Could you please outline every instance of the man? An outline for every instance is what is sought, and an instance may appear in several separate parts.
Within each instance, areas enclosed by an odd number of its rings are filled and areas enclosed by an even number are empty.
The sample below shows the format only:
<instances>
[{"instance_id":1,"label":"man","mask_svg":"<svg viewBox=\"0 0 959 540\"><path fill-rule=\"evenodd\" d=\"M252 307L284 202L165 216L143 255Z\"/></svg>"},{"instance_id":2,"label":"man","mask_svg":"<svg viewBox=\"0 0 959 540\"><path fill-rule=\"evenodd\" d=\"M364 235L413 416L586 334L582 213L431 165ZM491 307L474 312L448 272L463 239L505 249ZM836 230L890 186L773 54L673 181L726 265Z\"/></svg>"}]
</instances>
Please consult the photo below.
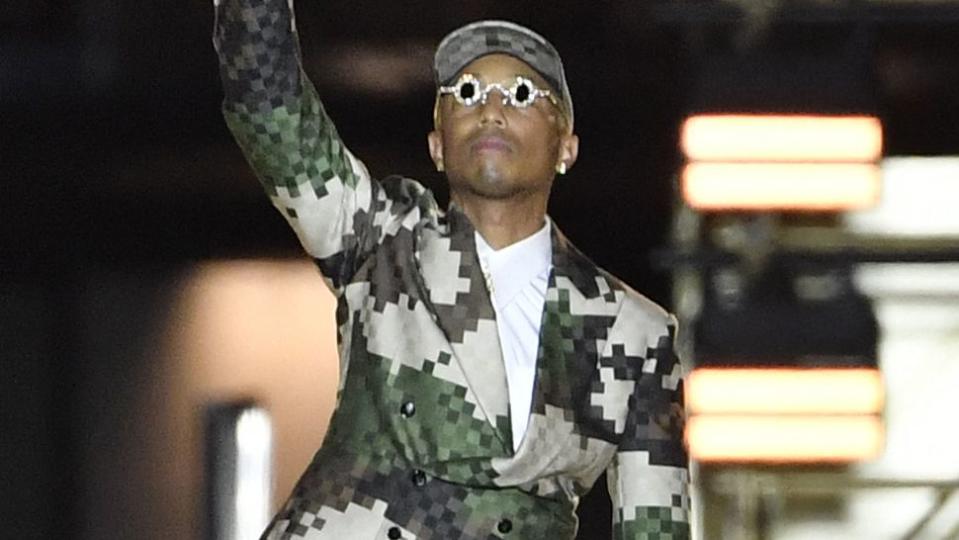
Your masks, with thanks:
<instances>
[{"instance_id":1,"label":"man","mask_svg":"<svg viewBox=\"0 0 959 540\"><path fill-rule=\"evenodd\" d=\"M428 135L429 155L450 180L451 206L445 213L422 185L399 176L373 181L362 163L344 147L301 67L292 9L287 0L218 0L215 39L225 91L224 117L273 202L289 222L337 298L341 376L337 407L324 443L264 536L270 538L401 539L570 539L576 535L575 504L605 469L614 509L614 538L688 538L687 458L682 445L682 391L680 365L672 349L675 321L663 310L599 268L573 247L545 214L553 175L567 171L575 163L579 141L573 133L573 108L559 55L549 43L528 29L506 22L484 21L455 30L438 47L435 59L438 91L434 110L435 130Z\"/></svg>"}]
</instances>

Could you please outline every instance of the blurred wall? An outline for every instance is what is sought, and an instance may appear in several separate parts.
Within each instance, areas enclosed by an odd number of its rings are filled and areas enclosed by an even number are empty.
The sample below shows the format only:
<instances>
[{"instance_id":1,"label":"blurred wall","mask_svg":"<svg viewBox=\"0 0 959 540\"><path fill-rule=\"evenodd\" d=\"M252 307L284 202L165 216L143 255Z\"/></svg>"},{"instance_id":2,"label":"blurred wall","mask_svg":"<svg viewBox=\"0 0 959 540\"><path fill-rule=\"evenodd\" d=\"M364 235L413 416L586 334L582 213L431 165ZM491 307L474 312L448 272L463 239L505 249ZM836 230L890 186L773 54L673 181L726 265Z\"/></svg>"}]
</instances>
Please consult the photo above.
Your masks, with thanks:
<instances>
[{"instance_id":1,"label":"blurred wall","mask_svg":"<svg viewBox=\"0 0 959 540\"><path fill-rule=\"evenodd\" d=\"M230 261L212 262L174 272L135 273L108 272L92 276L85 288L83 361L75 427L79 446L77 480L81 521L77 538L100 539L201 538L204 528L203 415L206 405L252 397L270 412L274 428L275 475L274 508L286 498L323 438L335 395L338 374L333 317L333 299L310 261Z\"/></svg>"}]
</instances>

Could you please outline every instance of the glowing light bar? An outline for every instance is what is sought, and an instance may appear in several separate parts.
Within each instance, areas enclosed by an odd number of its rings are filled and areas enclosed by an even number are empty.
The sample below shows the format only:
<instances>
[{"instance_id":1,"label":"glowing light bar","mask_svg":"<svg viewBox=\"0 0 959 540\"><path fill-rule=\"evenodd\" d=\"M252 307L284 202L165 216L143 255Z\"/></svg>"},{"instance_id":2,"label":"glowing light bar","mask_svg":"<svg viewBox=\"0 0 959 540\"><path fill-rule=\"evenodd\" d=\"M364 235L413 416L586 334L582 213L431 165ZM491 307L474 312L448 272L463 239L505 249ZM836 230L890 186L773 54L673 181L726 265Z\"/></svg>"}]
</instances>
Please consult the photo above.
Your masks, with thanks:
<instances>
[{"instance_id":1,"label":"glowing light bar","mask_svg":"<svg viewBox=\"0 0 959 540\"><path fill-rule=\"evenodd\" d=\"M234 539L239 540L255 540L269 522L272 487L272 427L270 417L265 410L258 408L249 408L240 413L236 425L235 433L236 443L236 481L234 507L235 512Z\"/></svg>"},{"instance_id":2,"label":"glowing light bar","mask_svg":"<svg viewBox=\"0 0 959 540\"><path fill-rule=\"evenodd\" d=\"M737 115L692 116L683 123L681 144L688 160L711 161L790 161L875 162L881 157L883 140L881 124L877 118L864 116L854 117Z\"/></svg>"},{"instance_id":3,"label":"glowing light bar","mask_svg":"<svg viewBox=\"0 0 959 540\"><path fill-rule=\"evenodd\" d=\"M739 416L706 415L690 417L686 429L686 437L691 457L700 461L779 462L803 463L824 462L850 462L876 458L882 451L884 432L881 420L875 416L822 416L818 417L788 416Z\"/></svg>"},{"instance_id":4,"label":"glowing light bar","mask_svg":"<svg viewBox=\"0 0 959 540\"><path fill-rule=\"evenodd\" d=\"M742 369L738 368L720 369L699 368L693 371L687 380L687 398L691 414L876 414L882 411L884 399L883 381L877 369Z\"/></svg>"},{"instance_id":5,"label":"glowing light bar","mask_svg":"<svg viewBox=\"0 0 959 540\"><path fill-rule=\"evenodd\" d=\"M841 210L862 209L875 205L879 199L881 184L880 170L877 165L844 163L689 163L682 172L682 189L684 198L691 207L701 210L756 210L771 209L794 210Z\"/></svg>"},{"instance_id":6,"label":"glowing light bar","mask_svg":"<svg viewBox=\"0 0 959 540\"><path fill-rule=\"evenodd\" d=\"M270 521L273 479L272 454L273 445L272 423L267 412L250 401L214 403L207 411L207 496L209 537L224 540L255 540Z\"/></svg>"}]
</instances>

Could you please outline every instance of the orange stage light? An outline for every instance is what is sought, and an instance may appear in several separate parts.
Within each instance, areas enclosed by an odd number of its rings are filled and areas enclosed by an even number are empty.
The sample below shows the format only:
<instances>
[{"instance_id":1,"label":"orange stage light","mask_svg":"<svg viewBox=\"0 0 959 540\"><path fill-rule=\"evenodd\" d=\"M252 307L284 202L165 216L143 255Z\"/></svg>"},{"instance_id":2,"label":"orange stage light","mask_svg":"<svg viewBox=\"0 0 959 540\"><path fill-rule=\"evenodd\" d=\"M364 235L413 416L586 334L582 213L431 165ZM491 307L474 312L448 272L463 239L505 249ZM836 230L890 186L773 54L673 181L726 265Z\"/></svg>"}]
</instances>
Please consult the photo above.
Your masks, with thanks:
<instances>
[{"instance_id":1,"label":"orange stage light","mask_svg":"<svg viewBox=\"0 0 959 540\"><path fill-rule=\"evenodd\" d=\"M691 414L876 414L881 412L884 400L883 382L879 370L854 368L792 369L699 368L690 373L687 383L687 400Z\"/></svg>"},{"instance_id":2,"label":"orange stage light","mask_svg":"<svg viewBox=\"0 0 959 540\"><path fill-rule=\"evenodd\" d=\"M690 161L776 161L799 162L875 162L881 157L883 140L881 124L877 118L865 116L830 117L826 116L720 115L691 116L682 124L681 147Z\"/></svg>"},{"instance_id":3,"label":"orange stage light","mask_svg":"<svg viewBox=\"0 0 959 540\"><path fill-rule=\"evenodd\" d=\"M682 187L684 199L691 207L701 210L839 210L862 209L875 205L879 200L881 184L880 170L877 165L861 163L689 163L682 172Z\"/></svg>"},{"instance_id":4,"label":"orange stage light","mask_svg":"<svg viewBox=\"0 0 959 540\"><path fill-rule=\"evenodd\" d=\"M686 428L686 439L691 455L700 461L761 462L792 462L797 463L857 461L876 457L882 449L884 432L881 416L884 400L884 390L881 374L875 368L698 368L689 375L687 383L687 399L691 415Z\"/></svg>"},{"instance_id":5,"label":"orange stage light","mask_svg":"<svg viewBox=\"0 0 959 540\"><path fill-rule=\"evenodd\" d=\"M686 438L691 457L703 462L789 462L793 463L848 462L877 458L882 449L884 434L882 422L878 416L745 416L701 415L690 418L686 430Z\"/></svg>"}]
</instances>

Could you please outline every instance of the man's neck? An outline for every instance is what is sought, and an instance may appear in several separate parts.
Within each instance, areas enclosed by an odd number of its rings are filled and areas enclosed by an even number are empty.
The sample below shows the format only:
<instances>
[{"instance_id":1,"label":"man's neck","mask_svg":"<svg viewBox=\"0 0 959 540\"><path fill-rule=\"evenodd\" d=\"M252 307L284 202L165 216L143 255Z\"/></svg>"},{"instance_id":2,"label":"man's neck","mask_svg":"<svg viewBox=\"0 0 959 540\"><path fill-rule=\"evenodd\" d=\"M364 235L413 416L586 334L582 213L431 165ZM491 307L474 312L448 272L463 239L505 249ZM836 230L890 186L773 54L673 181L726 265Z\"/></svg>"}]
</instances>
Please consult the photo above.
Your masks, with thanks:
<instances>
[{"instance_id":1,"label":"man's neck","mask_svg":"<svg viewBox=\"0 0 959 540\"><path fill-rule=\"evenodd\" d=\"M546 200L538 197L515 198L499 200L459 196L451 192L451 199L463 212L490 247L498 250L529 237L541 229L545 223L546 207Z\"/></svg>"}]
</instances>

